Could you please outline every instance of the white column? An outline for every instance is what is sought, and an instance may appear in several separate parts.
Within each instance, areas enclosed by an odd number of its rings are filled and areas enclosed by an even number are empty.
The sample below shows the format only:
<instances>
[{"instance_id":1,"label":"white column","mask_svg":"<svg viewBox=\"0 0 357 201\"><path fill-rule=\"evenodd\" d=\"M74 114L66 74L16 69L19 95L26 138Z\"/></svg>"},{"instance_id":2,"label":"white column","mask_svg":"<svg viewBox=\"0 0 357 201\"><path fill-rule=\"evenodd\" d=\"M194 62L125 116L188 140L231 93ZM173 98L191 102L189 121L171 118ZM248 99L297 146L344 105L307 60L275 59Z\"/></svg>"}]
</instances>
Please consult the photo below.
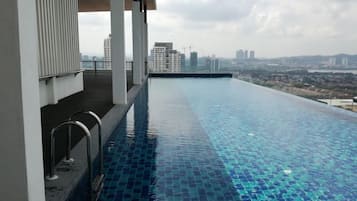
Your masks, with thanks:
<instances>
[{"instance_id":1,"label":"white column","mask_svg":"<svg viewBox=\"0 0 357 201\"><path fill-rule=\"evenodd\" d=\"M36 18L36 0L3 0L0 9L0 27L2 27L0 34L0 59L2 63L0 70L0 126L1 130L0 151L0 165L1 169L0 174L0 200L15 201L45 201L41 130L38 71L39 62L38 55L38 34Z\"/></svg>"},{"instance_id":2,"label":"white column","mask_svg":"<svg viewBox=\"0 0 357 201\"><path fill-rule=\"evenodd\" d=\"M124 18L125 0L111 0L111 32L112 36L111 41L111 47L112 69L112 73L113 95L113 104L127 104L127 82L125 64L125 35Z\"/></svg>"},{"instance_id":3,"label":"white column","mask_svg":"<svg viewBox=\"0 0 357 201\"><path fill-rule=\"evenodd\" d=\"M140 10L140 2L138 1L133 1L132 8L132 19L133 39L133 80L134 84L138 84L137 85L142 83L142 70L143 66L142 59L142 21L142 16Z\"/></svg>"},{"instance_id":4,"label":"white column","mask_svg":"<svg viewBox=\"0 0 357 201\"><path fill-rule=\"evenodd\" d=\"M142 39L141 43L142 41L142 64L143 62L142 71L142 80L144 81L146 79L145 66L146 57L145 46L145 15L142 11L141 16L141 28L142 32L141 33Z\"/></svg>"},{"instance_id":5,"label":"white column","mask_svg":"<svg viewBox=\"0 0 357 201\"><path fill-rule=\"evenodd\" d=\"M149 73L149 68L148 64L149 66L148 59L149 61L148 54L148 29L147 18L147 14L145 11L144 16L144 49L145 53L144 51L146 66L147 64L147 73ZM146 21L145 19L146 17Z\"/></svg>"}]
</instances>

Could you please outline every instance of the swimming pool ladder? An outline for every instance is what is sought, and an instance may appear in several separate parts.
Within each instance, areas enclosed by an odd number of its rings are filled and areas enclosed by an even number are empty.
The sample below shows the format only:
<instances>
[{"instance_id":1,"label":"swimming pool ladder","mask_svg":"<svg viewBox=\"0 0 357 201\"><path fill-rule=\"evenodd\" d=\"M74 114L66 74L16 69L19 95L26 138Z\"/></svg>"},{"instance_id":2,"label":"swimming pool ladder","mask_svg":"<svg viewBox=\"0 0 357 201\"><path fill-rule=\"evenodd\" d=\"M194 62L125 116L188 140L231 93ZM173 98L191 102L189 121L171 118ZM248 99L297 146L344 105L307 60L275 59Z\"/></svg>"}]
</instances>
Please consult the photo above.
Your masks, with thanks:
<instances>
[{"instance_id":1,"label":"swimming pool ladder","mask_svg":"<svg viewBox=\"0 0 357 201\"><path fill-rule=\"evenodd\" d=\"M51 130L50 139L50 170L49 175L45 177L48 180L55 180L59 178L55 173L55 134L60 128L64 127L68 127L67 140L66 154L66 158L63 162L71 163L75 161L71 156L71 144L72 126L76 126L80 128L85 133L87 144L87 163L88 169L89 181L88 185L90 189L90 193L89 195L91 201L98 200L99 196L104 185L104 179L102 141L102 123L99 117L93 112L89 111L85 112L78 112L72 115L69 120L59 125ZM78 121L71 120L78 115L88 115L92 117L96 120L98 127L98 136L99 140L98 144L100 165L99 170L99 174L93 179L92 157L91 154L91 135L89 129L82 123Z\"/></svg>"},{"instance_id":2,"label":"swimming pool ladder","mask_svg":"<svg viewBox=\"0 0 357 201\"><path fill-rule=\"evenodd\" d=\"M91 179L91 191L92 197L94 200L98 200L99 196L104 185L104 162L103 158L102 137L102 123L99 116L94 113L95 112L89 111L81 111L75 113L70 116L69 121L80 115L86 115L92 117L96 122L98 129L98 149L100 166L99 167L99 174L96 175L93 181ZM72 126L69 126L68 129L67 140L66 157L65 162L74 162L74 160L71 156L71 144Z\"/></svg>"}]
</instances>

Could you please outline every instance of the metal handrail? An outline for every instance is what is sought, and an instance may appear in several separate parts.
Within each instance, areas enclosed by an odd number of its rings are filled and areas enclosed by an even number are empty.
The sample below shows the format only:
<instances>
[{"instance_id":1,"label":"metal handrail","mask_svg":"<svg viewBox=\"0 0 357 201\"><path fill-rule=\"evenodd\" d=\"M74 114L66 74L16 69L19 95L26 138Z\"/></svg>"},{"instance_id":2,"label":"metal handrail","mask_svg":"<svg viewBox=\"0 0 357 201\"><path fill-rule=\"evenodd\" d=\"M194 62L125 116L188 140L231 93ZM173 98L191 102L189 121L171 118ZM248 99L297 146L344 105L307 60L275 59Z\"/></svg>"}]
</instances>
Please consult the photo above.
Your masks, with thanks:
<instances>
[{"instance_id":1,"label":"metal handrail","mask_svg":"<svg viewBox=\"0 0 357 201\"><path fill-rule=\"evenodd\" d=\"M92 175L92 170L91 151L91 135L89 129L82 123L78 121L68 121L63 123L62 123L56 127L51 130L50 139L51 140L50 147L51 154L50 157L50 171L48 176L46 176L46 179L51 181L59 178L55 173L55 133L61 128L65 126L71 126L73 125L78 127L82 129L85 133L87 141L87 160L88 168L89 180L89 184L91 187Z\"/></svg>"},{"instance_id":2,"label":"metal handrail","mask_svg":"<svg viewBox=\"0 0 357 201\"><path fill-rule=\"evenodd\" d=\"M104 163L103 157L102 138L102 123L100 117L93 112L91 111L84 111L86 112L81 111L75 113L70 116L69 121L72 121L75 116L82 115L88 115L94 118L97 123L98 127L98 145L100 161L100 173L103 174L104 174L104 167L103 163ZM71 140L72 130L72 126L69 126L68 130L67 139L67 143L66 160L64 161L69 162L73 162L74 160L75 159L71 158Z\"/></svg>"},{"instance_id":3,"label":"metal handrail","mask_svg":"<svg viewBox=\"0 0 357 201\"><path fill-rule=\"evenodd\" d=\"M84 72L84 70L76 70L78 71L74 71L63 73L50 75L42 76L39 78L40 81L45 80L51 79L55 77L57 78L62 77L64 77L70 75L76 75L82 72Z\"/></svg>"},{"instance_id":4,"label":"metal handrail","mask_svg":"<svg viewBox=\"0 0 357 201\"><path fill-rule=\"evenodd\" d=\"M83 60L81 61L82 65L81 68L86 69L94 69L94 71L101 70L109 70L112 68L105 68L105 65L108 64L112 65L112 61L110 60L98 60L100 61L94 60ZM125 69L128 70L132 70L133 66L133 61L125 61ZM89 63L92 65L87 65Z\"/></svg>"}]
</instances>

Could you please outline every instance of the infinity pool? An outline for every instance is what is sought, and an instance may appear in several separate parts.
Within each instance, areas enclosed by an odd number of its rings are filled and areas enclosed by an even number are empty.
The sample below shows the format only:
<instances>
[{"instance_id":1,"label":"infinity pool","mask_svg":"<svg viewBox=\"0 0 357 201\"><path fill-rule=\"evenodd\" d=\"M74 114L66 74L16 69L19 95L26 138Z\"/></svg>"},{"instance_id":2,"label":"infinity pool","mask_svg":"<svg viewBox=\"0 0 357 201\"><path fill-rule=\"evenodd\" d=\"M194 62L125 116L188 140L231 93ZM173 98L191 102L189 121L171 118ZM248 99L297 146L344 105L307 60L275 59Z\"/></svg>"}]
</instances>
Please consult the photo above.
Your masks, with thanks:
<instances>
[{"instance_id":1,"label":"infinity pool","mask_svg":"<svg viewBox=\"0 0 357 201\"><path fill-rule=\"evenodd\" d=\"M353 113L287 94L229 78L209 79L173 79L151 78L136 99L135 103L105 146L105 187L100 199L104 201L119 200L228 200L357 200L357 115Z\"/></svg>"}]
</instances>

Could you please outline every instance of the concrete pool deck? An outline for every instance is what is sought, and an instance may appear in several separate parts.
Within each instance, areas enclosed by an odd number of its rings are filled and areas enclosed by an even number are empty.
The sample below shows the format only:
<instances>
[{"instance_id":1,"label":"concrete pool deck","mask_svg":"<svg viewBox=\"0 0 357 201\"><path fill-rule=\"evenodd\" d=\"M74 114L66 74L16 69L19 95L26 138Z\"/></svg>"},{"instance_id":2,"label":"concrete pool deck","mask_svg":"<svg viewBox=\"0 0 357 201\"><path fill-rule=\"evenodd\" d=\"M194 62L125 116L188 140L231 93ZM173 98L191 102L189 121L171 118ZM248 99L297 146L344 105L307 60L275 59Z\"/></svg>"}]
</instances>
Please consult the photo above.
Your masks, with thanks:
<instances>
[{"instance_id":1,"label":"concrete pool deck","mask_svg":"<svg viewBox=\"0 0 357 201\"><path fill-rule=\"evenodd\" d=\"M149 77L169 78L225 78L232 78L234 74L230 73L158 73L154 72L149 74Z\"/></svg>"}]
</instances>

